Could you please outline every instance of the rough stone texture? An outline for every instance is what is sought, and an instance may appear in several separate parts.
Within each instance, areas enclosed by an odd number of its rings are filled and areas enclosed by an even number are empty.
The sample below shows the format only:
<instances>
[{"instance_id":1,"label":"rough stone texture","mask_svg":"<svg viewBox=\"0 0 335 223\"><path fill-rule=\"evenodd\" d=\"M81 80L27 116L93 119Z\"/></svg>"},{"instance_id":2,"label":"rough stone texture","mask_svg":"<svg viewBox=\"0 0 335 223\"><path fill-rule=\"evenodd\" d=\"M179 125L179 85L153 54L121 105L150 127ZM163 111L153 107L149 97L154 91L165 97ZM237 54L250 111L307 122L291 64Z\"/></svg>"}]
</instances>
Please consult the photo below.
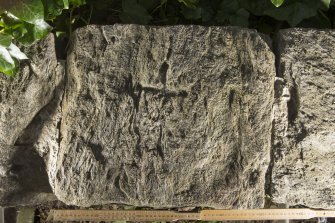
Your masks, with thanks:
<instances>
[{"instance_id":1,"label":"rough stone texture","mask_svg":"<svg viewBox=\"0 0 335 223\"><path fill-rule=\"evenodd\" d=\"M52 200L56 200L56 198L53 194L48 181L48 178L43 160L33 149L29 147L0 145L0 202L1 206L15 206L40 204Z\"/></svg>"},{"instance_id":2,"label":"rough stone texture","mask_svg":"<svg viewBox=\"0 0 335 223\"><path fill-rule=\"evenodd\" d=\"M57 156L59 148L60 138L60 132L59 130L61 118L61 103L64 91L64 85L65 61L60 61L56 69L56 76L54 81L56 86L57 86L54 91L54 96L50 102L38 113L27 127L21 134L17 140L15 145L28 145L36 151L43 160L46 165L46 169L52 188L53 186L54 179L53 179L56 166Z\"/></svg>"},{"instance_id":3,"label":"rough stone texture","mask_svg":"<svg viewBox=\"0 0 335 223\"><path fill-rule=\"evenodd\" d=\"M335 168L334 164L335 156L335 52L335 31L324 31L297 29L280 31L277 39L278 59L278 78L276 84L276 94L274 108L274 156L272 178L272 193L274 201L291 205L300 204L316 208L335 208Z\"/></svg>"},{"instance_id":4,"label":"rough stone texture","mask_svg":"<svg viewBox=\"0 0 335 223\"><path fill-rule=\"evenodd\" d=\"M54 192L59 199L69 204L84 206L107 203L122 203L143 206L165 207L178 206L208 206L220 208L262 208L264 201L265 173L268 167L271 138L271 115L273 99L273 83L275 75L274 56L268 46L255 31L230 27L204 27L196 26L150 27L130 25L117 25L113 26L89 26L75 31L68 60L68 74L65 94L62 106L61 134L62 139L57 160L57 169L54 185Z\"/></svg>"},{"instance_id":5,"label":"rough stone texture","mask_svg":"<svg viewBox=\"0 0 335 223\"><path fill-rule=\"evenodd\" d=\"M163 207L206 206L221 208L262 208L264 203L264 187L270 185L269 190L274 202L290 205L304 205L316 208L335 208L335 169L334 165L335 153L335 32L300 29L281 30L272 49L277 53L277 76L273 85L275 73L274 56L270 50L271 40L251 30L234 28L187 26L165 27L149 27L130 25L110 26L91 26L76 30L68 59L66 85L64 79L64 62L57 62L52 35L35 45L24 50L31 59L31 63L23 62L20 74L16 78L0 77L0 206L33 205L60 199L68 204L87 206L95 204L120 203L141 206ZM272 135L272 160L268 170Z\"/></svg>"},{"instance_id":6,"label":"rough stone texture","mask_svg":"<svg viewBox=\"0 0 335 223\"><path fill-rule=\"evenodd\" d=\"M55 52L54 39L53 35L49 35L47 38L32 46L24 49L24 51L30 59L30 62L24 62L21 67L19 72L15 78L10 78L0 73L0 143L6 145L14 145L18 137L21 133L29 124L35 116L51 99L53 97L56 86L56 73L57 61Z\"/></svg>"},{"instance_id":7,"label":"rough stone texture","mask_svg":"<svg viewBox=\"0 0 335 223\"><path fill-rule=\"evenodd\" d=\"M33 205L56 199L48 182L48 177L47 173L53 172L51 162L45 165L45 161L55 161L55 158L49 159L49 154L54 154L58 149L59 142L56 142L59 128L55 122L60 115L55 105L60 103L61 93L63 90L64 69L62 65L57 62L53 35L49 35L46 39L37 43L32 46L23 49L31 61L22 63L20 71L15 78L10 78L0 74L0 160L0 206Z\"/></svg>"}]
</instances>

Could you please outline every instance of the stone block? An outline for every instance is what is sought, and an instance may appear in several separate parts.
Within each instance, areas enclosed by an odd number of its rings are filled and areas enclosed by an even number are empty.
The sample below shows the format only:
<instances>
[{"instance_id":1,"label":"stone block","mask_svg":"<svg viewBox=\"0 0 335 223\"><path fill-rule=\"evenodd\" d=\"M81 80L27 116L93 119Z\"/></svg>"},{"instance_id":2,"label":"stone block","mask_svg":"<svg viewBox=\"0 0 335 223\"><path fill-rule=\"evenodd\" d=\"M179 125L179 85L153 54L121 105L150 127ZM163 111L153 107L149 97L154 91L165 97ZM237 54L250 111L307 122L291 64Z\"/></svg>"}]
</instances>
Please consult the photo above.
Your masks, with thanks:
<instances>
[{"instance_id":1,"label":"stone block","mask_svg":"<svg viewBox=\"0 0 335 223\"><path fill-rule=\"evenodd\" d=\"M58 62L55 51L55 47L54 36L51 34L43 40L36 43L29 47L22 47L23 52L28 56L30 60L21 63L19 73L14 77L10 77L0 74L0 188L0 206L35 205L57 199L53 194L52 189L49 184L48 172L52 172L53 163L56 159L48 159L58 153L59 137L57 122L60 118L60 101L64 86L64 70L63 65Z\"/></svg>"},{"instance_id":2,"label":"stone block","mask_svg":"<svg viewBox=\"0 0 335 223\"><path fill-rule=\"evenodd\" d=\"M30 123L37 113L53 98L56 87L57 74L56 69L58 64L55 51L54 36L50 34L43 40L29 47L22 48L30 60L22 62L19 73L14 77L10 77L0 74L0 143L6 145L14 145L19 136L22 132Z\"/></svg>"},{"instance_id":3,"label":"stone block","mask_svg":"<svg viewBox=\"0 0 335 223\"><path fill-rule=\"evenodd\" d=\"M277 39L278 79L276 86L276 92L274 108L275 119L274 124L274 149L271 192L273 196L274 202L283 203L290 205L303 205L315 208L335 208L335 168L334 164L335 156L335 61L335 31L328 30L287 29L279 32Z\"/></svg>"},{"instance_id":4,"label":"stone block","mask_svg":"<svg viewBox=\"0 0 335 223\"><path fill-rule=\"evenodd\" d=\"M174 26L170 27L151 27L132 25L116 25L112 26L88 26L75 31L67 61L67 72L66 89L62 106L62 116L60 132L62 138L58 155L54 186L55 195L64 203L85 206L108 203L121 203L139 206L166 207L191 206L206 206L220 208L262 208L264 203L264 193L265 175L269 163L271 142L271 116L273 100L273 84L275 75L274 56L267 44L256 31L231 27Z\"/></svg>"},{"instance_id":5,"label":"stone block","mask_svg":"<svg viewBox=\"0 0 335 223\"><path fill-rule=\"evenodd\" d=\"M5 207L12 206L37 205L52 200L58 200L53 194L52 189L49 184L44 162L42 158L32 148L20 146L10 146L0 145L0 204Z\"/></svg>"}]
</instances>

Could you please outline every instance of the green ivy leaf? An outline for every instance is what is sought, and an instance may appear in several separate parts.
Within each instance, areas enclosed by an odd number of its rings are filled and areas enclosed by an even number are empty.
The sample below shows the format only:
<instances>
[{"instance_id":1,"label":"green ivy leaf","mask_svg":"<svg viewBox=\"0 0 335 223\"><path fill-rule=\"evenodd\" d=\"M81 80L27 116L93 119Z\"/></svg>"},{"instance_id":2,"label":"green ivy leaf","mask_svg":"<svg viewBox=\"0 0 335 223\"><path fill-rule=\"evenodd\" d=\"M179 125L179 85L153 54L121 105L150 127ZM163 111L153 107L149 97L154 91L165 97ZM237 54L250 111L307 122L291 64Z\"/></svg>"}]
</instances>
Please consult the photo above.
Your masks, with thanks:
<instances>
[{"instance_id":1,"label":"green ivy leaf","mask_svg":"<svg viewBox=\"0 0 335 223\"><path fill-rule=\"evenodd\" d=\"M236 14L235 13L239 8L239 4L237 0L223 0L220 5L220 7L217 13L216 20L218 22L222 23L226 23L232 15Z\"/></svg>"},{"instance_id":2,"label":"green ivy leaf","mask_svg":"<svg viewBox=\"0 0 335 223\"><path fill-rule=\"evenodd\" d=\"M324 5L323 0L297 0L283 1L282 5L278 8L268 0L259 0L255 1L245 0L238 0L240 4L246 9L253 14L258 16L262 16L267 15L277 20L283 21L287 21L291 26L295 26L305 19L312 17L316 15L318 10L321 9L326 10Z\"/></svg>"},{"instance_id":3,"label":"green ivy leaf","mask_svg":"<svg viewBox=\"0 0 335 223\"><path fill-rule=\"evenodd\" d=\"M65 9L69 9L69 0L63 0L64 8Z\"/></svg>"},{"instance_id":4,"label":"green ivy leaf","mask_svg":"<svg viewBox=\"0 0 335 223\"><path fill-rule=\"evenodd\" d=\"M5 34L10 35L15 39L17 39L23 36L27 31L25 27L24 26L24 21L20 20L16 17L10 13L1 14L2 24L4 28L2 31Z\"/></svg>"},{"instance_id":5,"label":"green ivy leaf","mask_svg":"<svg viewBox=\"0 0 335 223\"><path fill-rule=\"evenodd\" d=\"M220 9L217 14L216 19L217 22L223 23L231 25L237 26L248 27L249 13L246 9L240 7L240 4L238 0L223 0L220 6Z\"/></svg>"},{"instance_id":6,"label":"green ivy leaf","mask_svg":"<svg viewBox=\"0 0 335 223\"><path fill-rule=\"evenodd\" d=\"M19 26L24 22L12 14L8 12L6 13L5 13L1 15L2 23L3 27L7 28L11 28L12 29L17 27L18 26Z\"/></svg>"},{"instance_id":7,"label":"green ivy leaf","mask_svg":"<svg viewBox=\"0 0 335 223\"><path fill-rule=\"evenodd\" d=\"M50 32L51 28L44 20L40 20L35 23L36 24L24 23L24 26L27 31L22 37L18 38L18 41L24 45L29 45L36 41L37 40L39 40L43 38Z\"/></svg>"},{"instance_id":8,"label":"green ivy leaf","mask_svg":"<svg viewBox=\"0 0 335 223\"><path fill-rule=\"evenodd\" d=\"M20 19L26 22L31 23L35 23L36 20L39 20L44 19L44 8L41 0L11 0L12 2L13 3L6 6L6 10L8 11Z\"/></svg>"},{"instance_id":9,"label":"green ivy leaf","mask_svg":"<svg viewBox=\"0 0 335 223\"><path fill-rule=\"evenodd\" d=\"M332 0L321 0L322 3L326 10L329 9L331 1Z\"/></svg>"},{"instance_id":10,"label":"green ivy leaf","mask_svg":"<svg viewBox=\"0 0 335 223\"><path fill-rule=\"evenodd\" d=\"M146 24L148 24L152 18L148 13L146 9L142 6L138 4L136 0L123 0L122 3L122 7L123 11L121 12L119 16L122 22L127 23Z\"/></svg>"},{"instance_id":11,"label":"green ivy leaf","mask_svg":"<svg viewBox=\"0 0 335 223\"><path fill-rule=\"evenodd\" d=\"M284 2L284 0L271 0L272 4L277 7L281 6Z\"/></svg>"},{"instance_id":12,"label":"green ivy leaf","mask_svg":"<svg viewBox=\"0 0 335 223\"><path fill-rule=\"evenodd\" d=\"M14 39L18 39L22 37L28 32L25 26L24 27L24 22L12 28L6 29L5 30L6 32L11 34L14 38Z\"/></svg>"},{"instance_id":13,"label":"green ivy leaf","mask_svg":"<svg viewBox=\"0 0 335 223\"><path fill-rule=\"evenodd\" d=\"M9 47L11 43L12 39L12 36L7 34L0 33L0 46L7 47Z\"/></svg>"},{"instance_id":14,"label":"green ivy leaf","mask_svg":"<svg viewBox=\"0 0 335 223\"><path fill-rule=\"evenodd\" d=\"M65 9L69 7L68 4L69 4L67 0L43 0L43 2L45 10L45 19L49 20L53 20L54 19L62 13L63 9Z\"/></svg>"},{"instance_id":15,"label":"green ivy leaf","mask_svg":"<svg viewBox=\"0 0 335 223\"><path fill-rule=\"evenodd\" d=\"M191 8L196 8L197 0L179 0L177 1L185 5L186 7Z\"/></svg>"},{"instance_id":16,"label":"green ivy leaf","mask_svg":"<svg viewBox=\"0 0 335 223\"><path fill-rule=\"evenodd\" d=\"M247 10L253 14L257 16L261 16L264 15L264 11L272 9L276 9L276 7L268 0L238 0L239 4L240 5Z\"/></svg>"},{"instance_id":17,"label":"green ivy leaf","mask_svg":"<svg viewBox=\"0 0 335 223\"><path fill-rule=\"evenodd\" d=\"M18 60L27 60L28 58L19 48L12 43L11 43L9 47L7 49L12 58L14 58Z\"/></svg>"},{"instance_id":18,"label":"green ivy leaf","mask_svg":"<svg viewBox=\"0 0 335 223\"><path fill-rule=\"evenodd\" d=\"M17 61L16 63L10 55L8 51L5 47L1 46L0 47L0 72L1 72L10 76L14 76L16 72L17 68L16 69Z\"/></svg>"},{"instance_id":19,"label":"green ivy leaf","mask_svg":"<svg viewBox=\"0 0 335 223\"><path fill-rule=\"evenodd\" d=\"M67 36L67 33L63 31L56 31L56 33L55 33L57 38L63 38Z\"/></svg>"},{"instance_id":20,"label":"green ivy leaf","mask_svg":"<svg viewBox=\"0 0 335 223\"><path fill-rule=\"evenodd\" d=\"M86 0L69 0L69 3L76 7L79 7L86 4Z\"/></svg>"},{"instance_id":21,"label":"green ivy leaf","mask_svg":"<svg viewBox=\"0 0 335 223\"><path fill-rule=\"evenodd\" d=\"M284 5L280 8L272 9L264 11L264 14L272 17L278 20L283 21L287 21L290 25L291 26L295 26L300 23L303 19L309 18L315 16L317 13L317 8L311 6L303 3L304 2L296 2L294 1L290 4Z\"/></svg>"}]
</instances>

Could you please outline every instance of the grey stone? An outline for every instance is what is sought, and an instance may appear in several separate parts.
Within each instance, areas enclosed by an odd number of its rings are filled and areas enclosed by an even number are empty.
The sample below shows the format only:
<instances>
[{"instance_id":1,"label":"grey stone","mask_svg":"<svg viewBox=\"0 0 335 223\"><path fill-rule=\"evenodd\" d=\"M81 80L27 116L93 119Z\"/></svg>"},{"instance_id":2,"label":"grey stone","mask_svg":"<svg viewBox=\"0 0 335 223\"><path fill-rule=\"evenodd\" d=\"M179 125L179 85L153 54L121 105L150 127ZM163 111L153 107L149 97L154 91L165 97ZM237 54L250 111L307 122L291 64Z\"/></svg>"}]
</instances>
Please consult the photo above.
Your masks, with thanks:
<instances>
[{"instance_id":1,"label":"grey stone","mask_svg":"<svg viewBox=\"0 0 335 223\"><path fill-rule=\"evenodd\" d=\"M274 158L272 172L272 186L271 191L274 202L285 203L292 205L304 205L316 208L335 208L335 168L334 164L335 154L335 93L334 89L335 83L335 32L322 30L289 29L280 31L277 40L278 58L278 75L274 108Z\"/></svg>"},{"instance_id":2,"label":"grey stone","mask_svg":"<svg viewBox=\"0 0 335 223\"><path fill-rule=\"evenodd\" d=\"M0 143L6 145L14 145L21 132L26 128L38 112L50 101L54 94L55 85L57 61L55 50L54 39L54 35L49 35L43 40L23 50L31 60L28 62L23 62L19 72L16 77L13 78L0 74Z\"/></svg>"},{"instance_id":3,"label":"grey stone","mask_svg":"<svg viewBox=\"0 0 335 223\"><path fill-rule=\"evenodd\" d=\"M58 199L52 194L52 189L49 184L48 178L43 160L32 148L20 146L10 146L0 145L0 204L5 207L12 206L34 205L44 203L44 202Z\"/></svg>"},{"instance_id":4,"label":"grey stone","mask_svg":"<svg viewBox=\"0 0 335 223\"><path fill-rule=\"evenodd\" d=\"M59 150L60 137L60 133L59 129L61 118L61 103L64 91L64 83L65 65L65 61L59 61L59 62L56 68L56 75L54 81L55 86L58 86L54 90L54 95L51 101L37 114L31 122L21 134L16 141L16 145L28 145L36 151L43 160L46 165L47 176L52 187L53 185L54 179L53 179L56 166L57 155Z\"/></svg>"},{"instance_id":5,"label":"grey stone","mask_svg":"<svg viewBox=\"0 0 335 223\"><path fill-rule=\"evenodd\" d=\"M269 161L271 141L271 116L273 100L273 83L275 75L274 56L268 46L256 31L231 27L176 26L170 27L150 27L131 25L115 25L113 26L90 26L76 30L73 36L71 49L68 55L66 89L62 106L61 134L62 138L58 155L54 186L55 195L64 203L82 206L109 203L121 203L139 206L166 207L191 206L207 206L219 208L263 208L265 176Z\"/></svg>"},{"instance_id":6,"label":"grey stone","mask_svg":"<svg viewBox=\"0 0 335 223\"><path fill-rule=\"evenodd\" d=\"M45 40L38 42L32 46L23 48L23 50L28 56L30 60L21 64L20 72L12 79L1 74L0 79L0 141L1 159L0 166L1 170L0 177L0 205L5 206L28 205L34 205L57 199L53 194L52 189L49 184L48 172L53 172L52 167L52 162L56 159L48 157L55 156L59 146L59 137L57 122L60 118L60 101L64 86L64 70L63 65L57 62L53 35L49 35Z\"/></svg>"}]
</instances>

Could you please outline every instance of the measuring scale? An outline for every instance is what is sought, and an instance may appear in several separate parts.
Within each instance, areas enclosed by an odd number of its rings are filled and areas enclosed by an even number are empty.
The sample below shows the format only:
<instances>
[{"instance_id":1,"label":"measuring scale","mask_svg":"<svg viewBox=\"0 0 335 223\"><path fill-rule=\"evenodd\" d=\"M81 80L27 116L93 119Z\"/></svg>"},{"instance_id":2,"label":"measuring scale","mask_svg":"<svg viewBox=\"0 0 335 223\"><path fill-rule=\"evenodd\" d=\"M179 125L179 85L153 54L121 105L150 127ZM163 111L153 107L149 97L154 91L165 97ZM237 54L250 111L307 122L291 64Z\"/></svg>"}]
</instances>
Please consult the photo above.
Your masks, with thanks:
<instances>
[{"instance_id":1,"label":"measuring scale","mask_svg":"<svg viewBox=\"0 0 335 223\"><path fill-rule=\"evenodd\" d=\"M116 221L120 220L129 221L166 221L189 220L215 221L236 220L283 220L287 219L294 220L335 217L335 211L331 210L296 209L250 209L246 210L203 210L197 213L187 212L164 211L154 210L51 210L47 221Z\"/></svg>"}]
</instances>

